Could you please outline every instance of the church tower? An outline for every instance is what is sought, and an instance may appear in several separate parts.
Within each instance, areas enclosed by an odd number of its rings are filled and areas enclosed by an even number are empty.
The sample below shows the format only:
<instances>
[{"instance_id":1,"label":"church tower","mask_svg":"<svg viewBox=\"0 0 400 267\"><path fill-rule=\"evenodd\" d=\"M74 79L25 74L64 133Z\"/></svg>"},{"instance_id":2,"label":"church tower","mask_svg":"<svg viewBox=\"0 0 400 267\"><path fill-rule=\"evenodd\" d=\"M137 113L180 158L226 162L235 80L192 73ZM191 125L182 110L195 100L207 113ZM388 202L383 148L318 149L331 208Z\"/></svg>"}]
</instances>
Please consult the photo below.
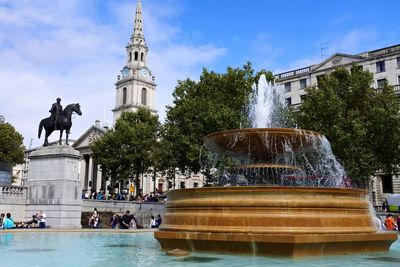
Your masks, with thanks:
<instances>
[{"instance_id":1,"label":"church tower","mask_svg":"<svg viewBox=\"0 0 400 267\"><path fill-rule=\"evenodd\" d=\"M112 110L114 115L114 124L123 112L132 111L132 112L136 111L138 107L147 107L151 112L156 113L155 106L155 78L152 74L146 63L147 59L148 48L143 33L142 6L140 0L137 1L133 33L126 48L127 53L125 66L121 70L121 74L117 76L116 89L116 97L115 108Z\"/></svg>"}]
</instances>

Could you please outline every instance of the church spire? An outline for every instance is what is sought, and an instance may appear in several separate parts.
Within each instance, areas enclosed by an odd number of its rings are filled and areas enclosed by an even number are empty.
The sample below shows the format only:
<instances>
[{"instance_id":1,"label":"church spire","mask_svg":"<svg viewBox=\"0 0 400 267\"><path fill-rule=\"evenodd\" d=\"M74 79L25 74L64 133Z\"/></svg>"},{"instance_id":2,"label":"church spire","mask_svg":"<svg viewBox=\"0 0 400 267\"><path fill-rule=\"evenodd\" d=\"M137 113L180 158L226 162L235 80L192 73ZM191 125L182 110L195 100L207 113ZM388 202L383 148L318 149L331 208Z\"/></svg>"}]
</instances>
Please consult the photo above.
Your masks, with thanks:
<instances>
[{"instance_id":1,"label":"church spire","mask_svg":"<svg viewBox=\"0 0 400 267\"><path fill-rule=\"evenodd\" d=\"M133 35L132 33L131 40L131 44L140 44L146 46L145 40L143 32L142 13L142 5L140 0L138 0L137 3L135 15L134 28Z\"/></svg>"}]
</instances>

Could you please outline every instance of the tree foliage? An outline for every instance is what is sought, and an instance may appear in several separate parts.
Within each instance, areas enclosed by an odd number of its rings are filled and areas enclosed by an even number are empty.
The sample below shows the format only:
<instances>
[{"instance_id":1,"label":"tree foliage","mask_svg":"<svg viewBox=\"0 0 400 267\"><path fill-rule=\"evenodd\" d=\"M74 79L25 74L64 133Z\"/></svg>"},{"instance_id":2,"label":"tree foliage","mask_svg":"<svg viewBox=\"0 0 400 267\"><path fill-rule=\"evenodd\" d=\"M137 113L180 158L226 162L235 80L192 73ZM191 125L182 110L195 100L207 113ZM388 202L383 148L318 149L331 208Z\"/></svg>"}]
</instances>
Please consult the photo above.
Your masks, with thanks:
<instances>
[{"instance_id":1,"label":"tree foliage","mask_svg":"<svg viewBox=\"0 0 400 267\"><path fill-rule=\"evenodd\" d=\"M372 88L373 76L370 72L362 70L361 66L353 65L350 70L339 68L329 74L324 75L318 82L318 87L315 86L307 89L307 96L302 104L298 119L299 126L303 128L317 131L323 134L330 140L333 151L344 166L349 176L354 180L359 182L361 186L365 184L366 180L378 170L390 173L396 170L400 162L400 118L399 114L400 106L392 88L386 84L379 90Z\"/></svg>"},{"instance_id":2,"label":"tree foliage","mask_svg":"<svg viewBox=\"0 0 400 267\"><path fill-rule=\"evenodd\" d=\"M25 148L23 144L23 138L21 134L17 132L15 128L11 124L7 123L0 123L0 162L4 162L12 166L14 166L18 164L22 164L24 161L24 152Z\"/></svg>"},{"instance_id":3,"label":"tree foliage","mask_svg":"<svg viewBox=\"0 0 400 267\"><path fill-rule=\"evenodd\" d=\"M140 186L140 176L144 173L148 172L150 168L155 165L156 155L160 126L158 116L151 114L149 110L144 108L140 108L135 112L127 112L123 113L116 123L115 128L105 133L102 137L91 144L91 148L94 158L97 163L101 164L103 172L114 182L119 181L126 181L134 177L136 195Z\"/></svg>"},{"instance_id":4,"label":"tree foliage","mask_svg":"<svg viewBox=\"0 0 400 267\"><path fill-rule=\"evenodd\" d=\"M248 102L252 85L262 73L266 73L268 78L273 79L272 73L263 70L255 74L249 62L241 68L228 68L226 72L222 74L204 69L198 82L188 79L183 81L179 81L173 94L174 101L172 106L167 107L167 118L164 126L163 143L174 153L168 157L170 161L169 165L171 170L178 168L183 172L188 171L198 172L200 168L199 160L203 144L203 137L213 132L243 127L248 125L247 115L245 108Z\"/></svg>"}]
</instances>

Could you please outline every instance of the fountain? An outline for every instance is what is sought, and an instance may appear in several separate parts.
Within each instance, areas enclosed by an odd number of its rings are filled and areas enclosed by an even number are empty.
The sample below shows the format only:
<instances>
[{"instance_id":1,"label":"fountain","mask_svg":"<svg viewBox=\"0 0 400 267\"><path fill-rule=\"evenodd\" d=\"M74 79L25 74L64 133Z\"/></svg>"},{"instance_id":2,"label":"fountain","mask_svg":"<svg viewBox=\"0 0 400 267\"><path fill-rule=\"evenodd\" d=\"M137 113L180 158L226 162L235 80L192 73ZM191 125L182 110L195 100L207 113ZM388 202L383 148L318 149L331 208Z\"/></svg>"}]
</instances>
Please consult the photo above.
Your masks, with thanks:
<instances>
[{"instance_id":1,"label":"fountain","mask_svg":"<svg viewBox=\"0 0 400 267\"><path fill-rule=\"evenodd\" d=\"M281 108L279 96L261 75L258 88L254 87L250 113L254 128L230 130L210 134L203 139L208 149L225 157L229 157L234 165L227 168L224 186L203 188L173 190L169 192L164 221L155 236L164 251L173 250L223 252L294 257L388 251L391 245L397 238L396 232L377 232L365 190L346 188L344 169L334 157L328 141L320 134L312 131L293 128L281 128L283 119L274 120L270 118L278 118Z\"/></svg>"}]
</instances>

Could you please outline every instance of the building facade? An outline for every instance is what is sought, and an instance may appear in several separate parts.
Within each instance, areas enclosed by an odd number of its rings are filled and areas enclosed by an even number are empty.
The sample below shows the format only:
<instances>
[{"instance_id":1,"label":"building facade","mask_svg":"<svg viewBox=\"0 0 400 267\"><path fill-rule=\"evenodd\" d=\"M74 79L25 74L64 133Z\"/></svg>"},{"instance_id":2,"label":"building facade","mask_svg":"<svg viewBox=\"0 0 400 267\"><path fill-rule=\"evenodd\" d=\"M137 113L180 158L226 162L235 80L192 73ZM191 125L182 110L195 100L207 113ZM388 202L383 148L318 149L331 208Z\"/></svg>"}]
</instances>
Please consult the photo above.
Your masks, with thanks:
<instances>
[{"instance_id":1,"label":"building facade","mask_svg":"<svg viewBox=\"0 0 400 267\"><path fill-rule=\"evenodd\" d=\"M377 88L381 87L385 82L394 87L396 94L400 95L400 45L396 45L354 55L348 54L337 53L320 63L302 68L281 73L275 75L277 85L281 85L284 89L285 102L295 108L300 106L306 94L305 88L317 85L319 77L334 70L336 67L346 67L350 68L353 63L355 63L373 74L374 79L372 87ZM380 174L372 178L372 187L371 197L374 205L380 205L384 199L387 199L389 194L400 193L400 175L394 175Z\"/></svg>"},{"instance_id":2,"label":"building facade","mask_svg":"<svg viewBox=\"0 0 400 267\"><path fill-rule=\"evenodd\" d=\"M155 104L155 92L156 88L155 79L147 65L147 55L149 50L143 33L142 6L140 0L138 0L136 9L133 33L126 48L126 63L121 70L121 74L117 76L115 108L112 110L114 115L114 124L123 112L129 111L133 112L137 110L138 107L145 107L154 113L156 113Z\"/></svg>"}]
</instances>

